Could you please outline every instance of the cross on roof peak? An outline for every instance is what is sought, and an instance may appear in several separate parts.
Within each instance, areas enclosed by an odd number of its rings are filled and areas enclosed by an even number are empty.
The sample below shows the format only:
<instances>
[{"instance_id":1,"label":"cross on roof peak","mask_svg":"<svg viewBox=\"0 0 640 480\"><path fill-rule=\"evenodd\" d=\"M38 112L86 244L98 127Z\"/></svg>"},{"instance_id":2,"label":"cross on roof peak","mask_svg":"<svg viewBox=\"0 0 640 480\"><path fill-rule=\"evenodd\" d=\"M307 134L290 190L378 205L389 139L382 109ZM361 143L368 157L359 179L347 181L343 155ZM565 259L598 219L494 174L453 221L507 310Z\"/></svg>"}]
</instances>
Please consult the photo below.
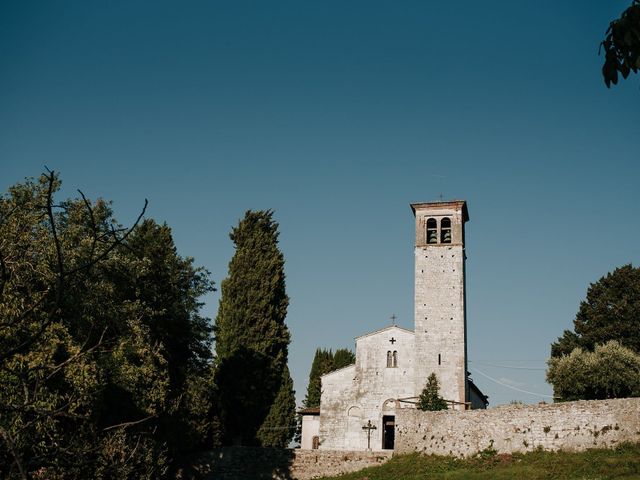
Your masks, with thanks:
<instances>
[{"instance_id":1,"label":"cross on roof peak","mask_svg":"<svg viewBox=\"0 0 640 480\"><path fill-rule=\"evenodd\" d=\"M390 318L393 326L397 325L396 324L395 320L396 322L397 316L394 314L393 313L390 317Z\"/></svg>"}]
</instances>

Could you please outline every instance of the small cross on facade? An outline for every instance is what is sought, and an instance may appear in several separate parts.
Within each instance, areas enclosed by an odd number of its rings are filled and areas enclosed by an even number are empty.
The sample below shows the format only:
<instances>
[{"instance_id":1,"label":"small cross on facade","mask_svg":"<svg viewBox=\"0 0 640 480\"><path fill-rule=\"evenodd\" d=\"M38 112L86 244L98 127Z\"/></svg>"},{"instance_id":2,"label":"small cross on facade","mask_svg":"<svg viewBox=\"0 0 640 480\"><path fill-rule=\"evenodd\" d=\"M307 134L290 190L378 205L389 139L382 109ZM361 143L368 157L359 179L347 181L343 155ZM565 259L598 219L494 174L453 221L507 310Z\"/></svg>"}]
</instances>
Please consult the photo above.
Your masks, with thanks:
<instances>
[{"instance_id":1,"label":"small cross on facade","mask_svg":"<svg viewBox=\"0 0 640 480\"><path fill-rule=\"evenodd\" d=\"M392 337L389 341L392 345L395 344L396 340L397 341L396 339Z\"/></svg>"}]
</instances>

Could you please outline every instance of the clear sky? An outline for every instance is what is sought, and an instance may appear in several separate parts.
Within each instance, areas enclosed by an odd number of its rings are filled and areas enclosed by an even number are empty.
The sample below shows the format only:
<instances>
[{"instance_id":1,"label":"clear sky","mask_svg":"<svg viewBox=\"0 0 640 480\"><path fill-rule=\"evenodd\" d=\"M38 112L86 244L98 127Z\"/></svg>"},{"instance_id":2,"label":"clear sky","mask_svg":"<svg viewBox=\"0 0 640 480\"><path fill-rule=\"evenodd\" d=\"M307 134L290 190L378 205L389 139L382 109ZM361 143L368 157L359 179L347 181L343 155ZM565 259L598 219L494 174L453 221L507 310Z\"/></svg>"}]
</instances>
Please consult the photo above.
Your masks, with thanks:
<instances>
[{"instance_id":1,"label":"clear sky","mask_svg":"<svg viewBox=\"0 0 640 480\"><path fill-rule=\"evenodd\" d=\"M220 284L234 250L227 233L247 209L274 209L280 228L291 304L287 321L293 335L289 359L299 401L303 398L315 347L353 347L354 337L387 325L393 312L401 326L413 328L413 219L409 202L467 199L471 218L467 232L468 349L472 376L494 405L516 399L534 403L543 398L503 387L481 374L522 390L550 395L543 373L551 342L569 327L589 284L617 266L639 261L640 75L607 91L601 78L598 46L609 23L631 0L589 1L315 1L7 1L0 2L0 190L50 167L61 172L66 197L80 187L88 196L112 199L117 218L126 225L134 220L146 197L150 200L149 215L171 225L181 255L193 256ZM215 317L219 292L207 298L206 314Z\"/></svg>"}]
</instances>

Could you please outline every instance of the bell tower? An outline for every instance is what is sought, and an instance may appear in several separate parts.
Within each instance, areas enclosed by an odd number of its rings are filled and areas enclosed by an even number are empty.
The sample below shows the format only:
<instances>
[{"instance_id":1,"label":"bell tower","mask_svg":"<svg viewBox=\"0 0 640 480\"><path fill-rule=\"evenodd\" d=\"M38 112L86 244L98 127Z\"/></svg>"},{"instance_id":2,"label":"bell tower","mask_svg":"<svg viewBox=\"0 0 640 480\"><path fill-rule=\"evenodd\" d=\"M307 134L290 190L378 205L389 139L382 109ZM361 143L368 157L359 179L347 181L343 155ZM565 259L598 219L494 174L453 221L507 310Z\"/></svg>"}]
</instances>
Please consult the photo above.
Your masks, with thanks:
<instances>
[{"instance_id":1,"label":"bell tower","mask_svg":"<svg viewBox=\"0 0 640 480\"><path fill-rule=\"evenodd\" d=\"M415 288L414 311L415 333L415 394L419 396L430 374L435 372L440 384L441 397L460 403L453 406L457 409L465 409L463 403L469 401L469 389L467 379L465 274L465 224L469 219L465 201L443 201L411 204L416 223L415 258Z\"/></svg>"}]
</instances>

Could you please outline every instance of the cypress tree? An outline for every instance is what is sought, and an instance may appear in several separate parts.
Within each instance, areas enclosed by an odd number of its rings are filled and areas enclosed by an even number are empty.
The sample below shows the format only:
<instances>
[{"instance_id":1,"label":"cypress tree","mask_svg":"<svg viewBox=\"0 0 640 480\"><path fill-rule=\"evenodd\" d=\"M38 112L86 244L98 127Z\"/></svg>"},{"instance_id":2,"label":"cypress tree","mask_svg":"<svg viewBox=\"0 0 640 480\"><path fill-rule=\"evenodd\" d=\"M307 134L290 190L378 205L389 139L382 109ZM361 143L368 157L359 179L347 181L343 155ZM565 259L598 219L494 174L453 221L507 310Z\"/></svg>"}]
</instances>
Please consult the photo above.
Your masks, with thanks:
<instances>
[{"instance_id":1,"label":"cypress tree","mask_svg":"<svg viewBox=\"0 0 640 480\"><path fill-rule=\"evenodd\" d=\"M320 406L321 394L321 376L332 371L351 365L355 362L355 355L351 350L344 348L336 350L335 354L330 350L317 348L310 371L306 397L303 403L306 408L312 408Z\"/></svg>"},{"instance_id":2,"label":"cypress tree","mask_svg":"<svg viewBox=\"0 0 640 480\"><path fill-rule=\"evenodd\" d=\"M333 353L329 350L317 348L314 357L310 371L306 397L303 403L306 408L314 408L320 406L321 388L321 382L320 377L333 369Z\"/></svg>"},{"instance_id":3,"label":"cypress tree","mask_svg":"<svg viewBox=\"0 0 640 480\"><path fill-rule=\"evenodd\" d=\"M295 398L293 387L293 383L287 366L285 366L279 391L263 423L258 431L257 436L262 446L267 447L275 447L284 448L288 446L297 425L296 419Z\"/></svg>"},{"instance_id":4,"label":"cypress tree","mask_svg":"<svg viewBox=\"0 0 640 480\"><path fill-rule=\"evenodd\" d=\"M351 365L355 362L355 354L349 349L345 348L341 348L336 350L334 354L333 361L333 365L332 370L336 370Z\"/></svg>"},{"instance_id":5,"label":"cypress tree","mask_svg":"<svg viewBox=\"0 0 640 480\"><path fill-rule=\"evenodd\" d=\"M284 258L278 247L278 225L273 219L273 211L247 211L237 227L233 228L230 237L235 246L235 253L229 264L229 275L221 284L221 299L214 329L218 367L216 383L219 389L219 414L226 444L260 445L263 440L273 444L272 438L265 436L267 424L258 436L258 432L268 418L270 429L280 428L284 431L295 419L295 405L292 386L287 368L288 347L290 336L285 320L289 301L285 288ZM273 411L272 407L279 397L285 404L281 410ZM289 439L294 431L288 431ZM274 425L276 420L283 425Z\"/></svg>"}]
</instances>

